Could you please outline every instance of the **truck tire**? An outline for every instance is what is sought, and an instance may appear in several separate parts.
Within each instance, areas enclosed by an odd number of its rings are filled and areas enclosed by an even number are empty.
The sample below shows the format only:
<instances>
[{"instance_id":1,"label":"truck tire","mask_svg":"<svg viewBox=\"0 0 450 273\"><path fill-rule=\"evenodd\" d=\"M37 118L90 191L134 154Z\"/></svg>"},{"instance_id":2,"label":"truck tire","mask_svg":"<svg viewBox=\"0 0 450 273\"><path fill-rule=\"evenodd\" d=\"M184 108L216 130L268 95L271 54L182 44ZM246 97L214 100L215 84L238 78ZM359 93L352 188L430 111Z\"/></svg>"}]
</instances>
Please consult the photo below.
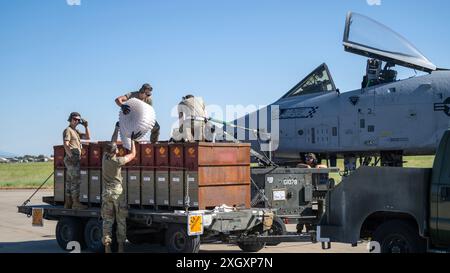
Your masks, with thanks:
<instances>
[{"instance_id":1,"label":"truck tire","mask_svg":"<svg viewBox=\"0 0 450 273\"><path fill-rule=\"evenodd\" d=\"M286 226L282 219L280 217L276 216L275 216L273 220L272 228L269 233L271 235L285 235L286 233ZM281 243L267 243L267 246L276 246L280 244Z\"/></svg>"},{"instance_id":2,"label":"truck tire","mask_svg":"<svg viewBox=\"0 0 450 273\"><path fill-rule=\"evenodd\" d=\"M86 245L89 250L95 253L104 253L104 246L102 242L103 230L102 221L96 218L91 218L86 224L84 232L85 240ZM113 235L113 243L111 246L113 252L117 252L117 242L115 234L115 228L113 228L112 237Z\"/></svg>"},{"instance_id":3,"label":"truck tire","mask_svg":"<svg viewBox=\"0 0 450 273\"><path fill-rule=\"evenodd\" d=\"M86 245L84 239L83 232L84 234L83 226L83 222L79 219L72 217L61 217L58 222L56 228L56 236L57 242L62 250L69 251L74 249L67 249L67 243L74 241L80 244L81 249L84 249Z\"/></svg>"},{"instance_id":4,"label":"truck tire","mask_svg":"<svg viewBox=\"0 0 450 273\"><path fill-rule=\"evenodd\" d=\"M417 231L411 225L404 221L398 220L391 220L379 226L376 230L373 235L373 240L380 244L380 248L381 253L420 253L425 252L426 248L425 240L421 238Z\"/></svg>"},{"instance_id":5,"label":"truck tire","mask_svg":"<svg viewBox=\"0 0 450 273\"><path fill-rule=\"evenodd\" d=\"M186 228L184 225L171 224L165 234L165 243L168 253L198 253L200 249L200 236L188 236Z\"/></svg>"},{"instance_id":6,"label":"truck tire","mask_svg":"<svg viewBox=\"0 0 450 273\"><path fill-rule=\"evenodd\" d=\"M239 247L242 251L250 253L254 253L258 252L265 247L266 244L264 243L245 243L239 242L238 245Z\"/></svg>"}]
</instances>

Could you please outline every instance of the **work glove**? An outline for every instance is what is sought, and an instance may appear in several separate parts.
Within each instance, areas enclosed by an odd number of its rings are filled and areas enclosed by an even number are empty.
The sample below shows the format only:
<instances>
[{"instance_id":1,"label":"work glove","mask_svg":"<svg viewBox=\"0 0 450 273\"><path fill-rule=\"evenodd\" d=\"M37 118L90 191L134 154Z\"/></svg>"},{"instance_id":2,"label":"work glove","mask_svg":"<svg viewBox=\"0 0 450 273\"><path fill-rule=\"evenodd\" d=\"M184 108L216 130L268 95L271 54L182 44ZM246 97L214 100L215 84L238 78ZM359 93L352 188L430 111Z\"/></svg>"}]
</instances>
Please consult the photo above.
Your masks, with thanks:
<instances>
[{"instance_id":1,"label":"work glove","mask_svg":"<svg viewBox=\"0 0 450 273\"><path fill-rule=\"evenodd\" d=\"M143 136L142 132L139 131L138 133L132 132L131 139L132 140L134 141L138 139Z\"/></svg>"},{"instance_id":2,"label":"work glove","mask_svg":"<svg viewBox=\"0 0 450 273\"><path fill-rule=\"evenodd\" d=\"M121 109L124 115L128 115L131 111L131 109L129 105L123 105L122 104Z\"/></svg>"},{"instance_id":3,"label":"work glove","mask_svg":"<svg viewBox=\"0 0 450 273\"><path fill-rule=\"evenodd\" d=\"M84 127L88 127L88 121L84 119L81 119L80 124L84 126Z\"/></svg>"}]
</instances>

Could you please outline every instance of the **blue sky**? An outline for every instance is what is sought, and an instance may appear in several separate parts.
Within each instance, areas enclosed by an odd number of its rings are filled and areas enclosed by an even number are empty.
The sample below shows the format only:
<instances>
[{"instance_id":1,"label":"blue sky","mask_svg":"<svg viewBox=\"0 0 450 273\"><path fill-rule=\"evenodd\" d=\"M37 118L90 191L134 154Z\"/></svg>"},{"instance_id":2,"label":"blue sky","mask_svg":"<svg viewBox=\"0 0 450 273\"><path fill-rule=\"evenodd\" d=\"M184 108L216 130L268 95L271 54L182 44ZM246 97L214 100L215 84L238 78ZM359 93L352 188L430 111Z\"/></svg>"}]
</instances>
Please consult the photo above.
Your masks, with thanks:
<instances>
[{"instance_id":1,"label":"blue sky","mask_svg":"<svg viewBox=\"0 0 450 273\"><path fill-rule=\"evenodd\" d=\"M129 91L137 89L143 82L150 82L154 87L155 108L162 128L162 138L168 139L171 124L176 120L170 116L171 110L185 94L192 93L203 97L207 103L223 106L230 104L255 105L266 105L276 100L322 62L327 62L337 86L343 91L355 90L360 84L365 68L365 59L343 51L342 39L346 13L350 10L364 14L384 23L403 35L439 67L450 67L450 21L449 17L450 3L446 1L381 0L381 6L371 6L364 0L301 1L297 0L232 0L222 1L200 0L177 0L160 1L138 0L81 0L80 6L68 6L65 0L0 0L0 150L20 154L52 154L52 146L61 143L63 129L67 126L66 118L71 111L78 111L90 121L93 138L99 141L110 138L119 110L114 103L114 98Z\"/></svg>"}]
</instances>

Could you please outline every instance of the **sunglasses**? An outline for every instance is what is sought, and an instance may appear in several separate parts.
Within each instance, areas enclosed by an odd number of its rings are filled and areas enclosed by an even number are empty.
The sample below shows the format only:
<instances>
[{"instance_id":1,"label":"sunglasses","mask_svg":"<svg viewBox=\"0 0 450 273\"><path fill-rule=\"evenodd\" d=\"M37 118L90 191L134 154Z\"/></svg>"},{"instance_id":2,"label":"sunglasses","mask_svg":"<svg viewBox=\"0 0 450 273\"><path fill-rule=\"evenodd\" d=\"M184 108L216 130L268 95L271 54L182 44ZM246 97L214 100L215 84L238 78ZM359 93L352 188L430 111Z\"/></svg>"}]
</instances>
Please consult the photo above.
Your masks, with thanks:
<instances>
[{"instance_id":1,"label":"sunglasses","mask_svg":"<svg viewBox=\"0 0 450 273\"><path fill-rule=\"evenodd\" d=\"M80 122L81 119L77 118L73 118L72 120L79 122Z\"/></svg>"}]
</instances>

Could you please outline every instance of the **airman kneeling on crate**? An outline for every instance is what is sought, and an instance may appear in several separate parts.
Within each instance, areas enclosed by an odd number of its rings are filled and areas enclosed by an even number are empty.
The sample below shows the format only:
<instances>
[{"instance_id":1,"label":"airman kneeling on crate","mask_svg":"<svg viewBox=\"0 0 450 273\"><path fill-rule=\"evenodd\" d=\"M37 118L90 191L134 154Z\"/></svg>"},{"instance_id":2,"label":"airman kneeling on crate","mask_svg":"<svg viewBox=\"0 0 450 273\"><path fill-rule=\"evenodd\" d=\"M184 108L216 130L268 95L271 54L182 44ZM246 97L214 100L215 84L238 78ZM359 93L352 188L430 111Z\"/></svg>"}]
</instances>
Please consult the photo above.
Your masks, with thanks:
<instances>
[{"instance_id":1,"label":"airman kneeling on crate","mask_svg":"<svg viewBox=\"0 0 450 273\"><path fill-rule=\"evenodd\" d=\"M116 104L120 107L122 111L125 115L129 114L131 110L129 106L124 104L128 100L132 98L138 99L152 106L153 106L152 94L153 88L150 84L146 83L141 87L139 91L131 92L119 97L115 99ZM150 142L154 143L158 142L160 133L160 126L157 121L151 131Z\"/></svg>"},{"instance_id":2,"label":"airman kneeling on crate","mask_svg":"<svg viewBox=\"0 0 450 273\"><path fill-rule=\"evenodd\" d=\"M105 247L105 253L111 253L112 235L112 231L115 220L117 224L117 231L116 231L118 247L118 253L124 253L124 245L126 238L126 219L128 215L127 206L123 192L121 168L136 157L136 149L134 141L136 137L133 132L131 139L132 139L131 151L132 152L122 157L117 157L118 151L117 144L113 141L105 143L102 165L102 178L103 186L101 214L103 221L103 236L102 241Z\"/></svg>"},{"instance_id":3,"label":"airman kneeling on crate","mask_svg":"<svg viewBox=\"0 0 450 273\"><path fill-rule=\"evenodd\" d=\"M82 204L81 204L79 199L80 193L80 161L82 148L81 139L88 140L90 139L90 132L88 127L88 123L86 120L82 119L80 114L76 112L72 112L67 120L71 124L63 131L63 140L65 152L64 162L67 169L67 175L65 183L65 201L64 208L69 209L85 209L88 207ZM83 134L75 128L79 125L83 125L85 128L85 133Z\"/></svg>"},{"instance_id":4,"label":"airman kneeling on crate","mask_svg":"<svg viewBox=\"0 0 450 273\"><path fill-rule=\"evenodd\" d=\"M181 140L176 138L182 138L185 142L205 141L205 131L207 118L207 114L205 104L201 97L195 97L192 95L186 95L178 105L179 121L179 134L173 135L173 138L179 141Z\"/></svg>"}]
</instances>

